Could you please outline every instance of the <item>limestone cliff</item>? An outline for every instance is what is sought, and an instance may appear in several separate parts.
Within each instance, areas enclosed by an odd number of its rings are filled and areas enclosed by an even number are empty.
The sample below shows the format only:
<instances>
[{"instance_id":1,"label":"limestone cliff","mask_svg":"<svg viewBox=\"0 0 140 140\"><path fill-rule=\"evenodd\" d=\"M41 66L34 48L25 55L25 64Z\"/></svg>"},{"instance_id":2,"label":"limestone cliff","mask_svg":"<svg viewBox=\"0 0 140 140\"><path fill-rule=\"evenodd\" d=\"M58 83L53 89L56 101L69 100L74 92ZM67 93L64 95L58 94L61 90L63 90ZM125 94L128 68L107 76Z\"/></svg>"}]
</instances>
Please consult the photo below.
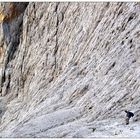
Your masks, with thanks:
<instances>
[{"instance_id":1,"label":"limestone cliff","mask_svg":"<svg viewBox=\"0 0 140 140\"><path fill-rule=\"evenodd\" d=\"M140 124L140 92L140 13L140 4L135 2L131 3L109 2L100 3L78 2L71 3L65 2L46 2L42 3L33 2L27 3L14 2L10 3L1 3L0 18L1 24L0 33L0 66L1 70L0 79L1 96L0 101L1 105L0 118L1 116L0 137L105 137L114 136L135 137L138 129L137 124ZM126 127L123 119L125 115L124 110L126 109L133 111L135 115L130 125ZM125 131L127 129L132 132Z\"/></svg>"}]
</instances>

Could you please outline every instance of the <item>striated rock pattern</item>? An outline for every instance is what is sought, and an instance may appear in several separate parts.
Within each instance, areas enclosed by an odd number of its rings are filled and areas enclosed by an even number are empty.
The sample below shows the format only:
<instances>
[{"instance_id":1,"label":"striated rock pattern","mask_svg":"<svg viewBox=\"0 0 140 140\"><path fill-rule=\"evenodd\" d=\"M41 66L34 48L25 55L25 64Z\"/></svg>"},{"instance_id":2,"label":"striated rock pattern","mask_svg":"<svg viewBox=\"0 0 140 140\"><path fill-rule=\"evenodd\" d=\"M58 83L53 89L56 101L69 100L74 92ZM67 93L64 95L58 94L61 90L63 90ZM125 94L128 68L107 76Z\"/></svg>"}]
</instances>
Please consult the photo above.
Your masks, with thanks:
<instances>
[{"instance_id":1,"label":"striated rock pattern","mask_svg":"<svg viewBox=\"0 0 140 140\"><path fill-rule=\"evenodd\" d=\"M70 3L66 2L22 3L1 3L0 18L1 22L0 35L0 89L1 93L0 104L0 115L1 119L0 132L0 137L110 137L114 137L118 136L123 137L133 137L140 136L137 132L140 128L136 126L140 124L140 62L140 4L136 2L131 3L109 2L100 3L78 2ZM126 109L133 111L135 115L130 125L132 132L121 130L129 129L129 125L126 128L124 120L125 113L123 111Z\"/></svg>"}]
</instances>

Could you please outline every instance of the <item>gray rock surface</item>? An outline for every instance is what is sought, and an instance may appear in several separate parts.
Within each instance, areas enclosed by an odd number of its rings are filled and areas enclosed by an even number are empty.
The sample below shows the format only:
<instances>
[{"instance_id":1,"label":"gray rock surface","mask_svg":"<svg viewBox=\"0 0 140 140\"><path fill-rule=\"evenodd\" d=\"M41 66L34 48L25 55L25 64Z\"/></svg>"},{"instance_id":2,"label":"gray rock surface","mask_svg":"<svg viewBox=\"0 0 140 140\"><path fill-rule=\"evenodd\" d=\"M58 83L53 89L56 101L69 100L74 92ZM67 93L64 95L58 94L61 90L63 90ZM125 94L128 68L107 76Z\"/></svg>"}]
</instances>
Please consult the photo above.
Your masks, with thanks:
<instances>
[{"instance_id":1,"label":"gray rock surface","mask_svg":"<svg viewBox=\"0 0 140 140\"><path fill-rule=\"evenodd\" d=\"M0 137L117 137L140 137L138 131L140 128L140 101L140 39L140 4L135 2L131 3L122 3L118 2L106 3L84 3L52 2L36 3L32 2L30 3L13 3L17 12L10 20L3 20L1 24L0 47L0 64L1 72L0 76L1 98L1 106L0 110L2 110L0 132ZM124 120L125 115L124 110L126 109L131 110L135 115L130 125L126 127ZM2 7L7 3L1 3Z\"/></svg>"}]
</instances>

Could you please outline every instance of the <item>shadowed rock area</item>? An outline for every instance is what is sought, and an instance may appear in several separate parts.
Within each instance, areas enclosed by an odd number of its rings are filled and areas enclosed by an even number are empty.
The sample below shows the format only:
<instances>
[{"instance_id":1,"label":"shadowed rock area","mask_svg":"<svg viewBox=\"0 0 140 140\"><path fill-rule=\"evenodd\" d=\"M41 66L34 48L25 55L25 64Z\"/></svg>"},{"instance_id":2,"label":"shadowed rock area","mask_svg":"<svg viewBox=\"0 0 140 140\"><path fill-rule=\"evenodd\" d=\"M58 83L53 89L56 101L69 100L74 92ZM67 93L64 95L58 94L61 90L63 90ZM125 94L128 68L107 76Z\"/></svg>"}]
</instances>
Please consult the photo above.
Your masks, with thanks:
<instances>
[{"instance_id":1,"label":"shadowed rock area","mask_svg":"<svg viewBox=\"0 0 140 140\"><path fill-rule=\"evenodd\" d=\"M1 120L0 129L0 137L46 137L50 138L57 137L72 137L76 138L83 137L140 137L139 131L140 127L140 86L140 13L140 4L136 2L127 3L117 2L99 2L101 3L77 2L72 3L64 2L31 2L27 3L15 2L9 3L0 3L0 20L1 24L0 31L0 78L0 116ZM124 110L128 109L135 114L129 125L125 126L125 115Z\"/></svg>"}]
</instances>

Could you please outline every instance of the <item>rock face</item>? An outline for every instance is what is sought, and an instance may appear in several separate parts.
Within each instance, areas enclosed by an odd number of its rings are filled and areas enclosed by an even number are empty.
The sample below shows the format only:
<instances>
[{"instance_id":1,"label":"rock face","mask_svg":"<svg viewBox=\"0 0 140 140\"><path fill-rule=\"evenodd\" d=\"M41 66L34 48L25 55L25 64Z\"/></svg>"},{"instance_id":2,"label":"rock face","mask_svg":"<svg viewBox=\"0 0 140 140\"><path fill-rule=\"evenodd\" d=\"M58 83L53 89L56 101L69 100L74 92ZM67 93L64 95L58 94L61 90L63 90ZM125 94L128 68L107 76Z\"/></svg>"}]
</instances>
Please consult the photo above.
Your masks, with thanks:
<instances>
[{"instance_id":1,"label":"rock face","mask_svg":"<svg viewBox=\"0 0 140 140\"><path fill-rule=\"evenodd\" d=\"M140 3L121 3L117 2L111 3L62 3L32 3L20 3L1 3L1 9L0 18L1 22L0 47L0 64L1 72L0 76L1 94L0 103L1 115L0 136L3 137L103 137L108 136L140 137L140 134L136 131L140 129L137 124L140 126L140 101L140 39ZM128 126L126 127L123 119L125 115L124 110L126 109L131 110L135 115L133 120L130 125L134 127L127 131L121 131L130 127ZM128 132L133 129L133 132Z\"/></svg>"}]
</instances>

